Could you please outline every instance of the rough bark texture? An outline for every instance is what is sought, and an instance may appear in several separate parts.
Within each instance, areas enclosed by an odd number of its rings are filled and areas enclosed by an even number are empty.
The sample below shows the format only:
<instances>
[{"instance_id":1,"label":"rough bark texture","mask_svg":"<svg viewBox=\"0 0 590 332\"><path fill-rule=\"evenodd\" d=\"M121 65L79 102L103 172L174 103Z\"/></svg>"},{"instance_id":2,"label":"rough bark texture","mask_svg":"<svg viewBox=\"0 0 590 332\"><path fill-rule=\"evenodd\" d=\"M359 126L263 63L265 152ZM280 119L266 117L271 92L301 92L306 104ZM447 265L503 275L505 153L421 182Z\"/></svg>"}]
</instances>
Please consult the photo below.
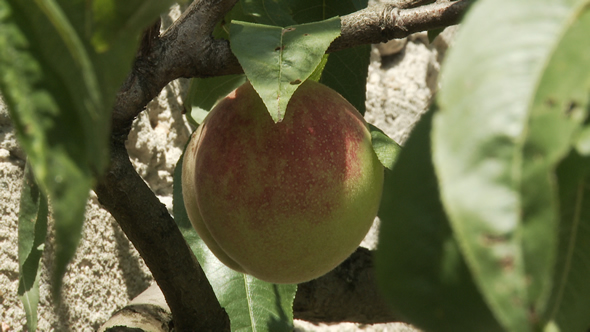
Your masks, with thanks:
<instances>
[{"instance_id":1,"label":"rough bark texture","mask_svg":"<svg viewBox=\"0 0 590 332\"><path fill-rule=\"evenodd\" d=\"M181 17L160 37L153 36L154 28L148 30L131 73L119 92L112 114L111 164L106 176L98 184L96 192L101 203L112 214L143 257L163 292L174 316L176 331L221 331L229 329L229 320L217 301L202 271L166 209L132 168L124 143L134 119L167 83L181 77L207 77L242 72L240 65L231 52L227 41L212 39L211 34L215 25L238 0L195 0ZM387 321L393 319L379 301L374 301L379 296L374 288L371 259L361 250L341 266L325 277L301 286L296 298L295 316L314 321L359 321L370 323ZM454 2L440 2L416 8L403 9L389 5L373 7L342 17L342 35L329 47L331 52L363 44L374 43L407 36L415 32L456 24L472 1L461 0ZM366 312L341 312L347 301L365 301L371 293ZM332 301L316 302L316 293L327 291L333 294ZM328 290L322 285L329 278L335 278L329 282L339 287ZM403 1L409 6L423 1Z\"/></svg>"},{"instance_id":2,"label":"rough bark texture","mask_svg":"<svg viewBox=\"0 0 590 332\"><path fill-rule=\"evenodd\" d=\"M203 0L193 2L182 16L160 37L137 59L132 72L119 92L113 111L113 130L123 134L128 131L133 120L167 83L181 77L207 77L240 73L242 69L232 52L227 41L213 39L211 33L215 25L226 12L230 10L237 0ZM459 0L461 1L436 3L417 8L401 9L392 4L372 6L364 10L342 17L342 35L333 42L327 52L332 52L365 44L379 43L396 38L403 38L413 33L457 24L473 0Z\"/></svg>"},{"instance_id":3,"label":"rough bark texture","mask_svg":"<svg viewBox=\"0 0 590 332\"><path fill-rule=\"evenodd\" d=\"M115 218L127 236L141 254L161 289L174 316L174 326L177 331L229 331L229 318L218 302L202 270L167 210L133 168L124 144L133 120L169 81L184 76L191 76L189 68L200 68L199 75L205 75L207 64L202 62L209 52L215 52L215 43L210 36L216 23L238 0L193 1L184 14L159 38L151 38L153 27L148 29L131 73L118 94L112 117L111 160L109 169L95 190L100 202Z\"/></svg>"},{"instance_id":4,"label":"rough bark texture","mask_svg":"<svg viewBox=\"0 0 590 332\"><path fill-rule=\"evenodd\" d=\"M381 4L341 17L341 36L330 45L328 52L332 52L364 44L373 44L385 42L392 39L404 38L416 32L440 28L458 24L463 14L472 3L472 1L461 1L436 3L415 8L402 9L392 4Z\"/></svg>"},{"instance_id":5,"label":"rough bark texture","mask_svg":"<svg viewBox=\"0 0 590 332\"><path fill-rule=\"evenodd\" d=\"M111 146L111 165L108 173L95 190L99 198L99 202L113 215L125 233L140 253L166 297L167 302L175 316L175 326L180 331L188 330L211 331L229 331L229 318L219 304L205 275L166 208L152 192L139 176L133 167L122 142L114 142Z\"/></svg>"}]
</instances>

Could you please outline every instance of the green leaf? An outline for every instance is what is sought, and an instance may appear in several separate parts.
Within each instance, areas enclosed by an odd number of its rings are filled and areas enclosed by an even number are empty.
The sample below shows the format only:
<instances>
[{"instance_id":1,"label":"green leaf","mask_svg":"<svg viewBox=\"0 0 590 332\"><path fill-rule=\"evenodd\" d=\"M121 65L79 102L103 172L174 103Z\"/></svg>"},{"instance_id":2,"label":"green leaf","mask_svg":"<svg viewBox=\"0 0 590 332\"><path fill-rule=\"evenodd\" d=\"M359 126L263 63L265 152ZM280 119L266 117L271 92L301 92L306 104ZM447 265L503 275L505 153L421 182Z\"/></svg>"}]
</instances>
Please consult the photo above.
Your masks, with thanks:
<instances>
[{"instance_id":1,"label":"green leaf","mask_svg":"<svg viewBox=\"0 0 590 332\"><path fill-rule=\"evenodd\" d=\"M320 63L326 50L332 41L340 35L340 21L337 17L324 21L281 28L244 22L233 21L230 30L230 42L232 51L238 59L247 77L263 100L270 114L275 122L280 122L284 117L288 102L299 85L309 77Z\"/></svg>"},{"instance_id":2,"label":"green leaf","mask_svg":"<svg viewBox=\"0 0 590 332\"><path fill-rule=\"evenodd\" d=\"M324 54L321 61L318 65L314 70L314 72L310 75L308 79L314 81L319 82L323 73L325 66L326 65L329 58L329 54Z\"/></svg>"},{"instance_id":3,"label":"green leaf","mask_svg":"<svg viewBox=\"0 0 590 332\"><path fill-rule=\"evenodd\" d=\"M67 264L74 254L80 238L87 196L95 178L105 170L108 160L108 138L110 127L110 114L116 92L129 70L135 54L141 30L155 19L161 10L169 5L171 1L134 1L134 6L129 2L95 1L96 8L79 1L51 0L38 1L28 0L0 0L0 90L8 106L20 143L26 152L40 187L51 198L56 230L56 253L53 289L55 294L59 289Z\"/></svg>"},{"instance_id":4,"label":"green leaf","mask_svg":"<svg viewBox=\"0 0 590 332\"><path fill-rule=\"evenodd\" d=\"M368 4L368 0L240 0L236 6L231 10L243 13L245 17L250 17L253 19L245 21L269 25L273 25L283 27L290 25L308 23L325 20L333 17L345 15L366 8Z\"/></svg>"},{"instance_id":5,"label":"green leaf","mask_svg":"<svg viewBox=\"0 0 590 332\"><path fill-rule=\"evenodd\" d=\"M94 29L91 40L94 47L98 52L102 53L108 50L114 45L121 48L121 41L136 41L140 35L138 33L159 18L159 14L167 10L174 1L162 1L128 0L124 1L104 0L93 0L88 9L88 14L92 16Z\"/></svg>"},{"instance_id":6,"label":"green leaf","mask_svg":"<svg viewBox=\"0 0 590 332\"><path fill-rule=\"evenodd\" d=\"M559 208L553 171L568 152L586 115L590 85L590 73L587 66L579 65L590 61L590 48L584 40L590 26L586 21L588 0L500 1L482 0L473 6L464 23L462 33L450 52L442 74L444 87L439 96L441 111L436 116L433 133L434 161L440 179L442 200L461 248L477 284L495 315L508 331L524 331L539 327L552 287L552 277L557 251L557 233Z\"/></svg>"},{"instance_id":7,"label":"green leaf","mask_svg":"<svg viewBox=\"0 0 590 332\"><path fill-rule=\"evenodd\" d=\"M322 75L320 82L334 89L347 99L363 116L366 109L365 103L366 99L366 89L368 70L370 59L371 45L364 45L329 54L331 55Z\"/></svg>"},{"instance_id":8,"label":"green leaf","mask_svg":"<svg viewBox=\"0 0 590 332\"><path fill-rule=\"evenodd\" d=\"M368 0L351 0L355 9L354 11L357 11L366 8L368 4Z\"/></svg>"},{"instance_id":9,"label":"green leaf","mask_svg":"<svg viewBox=\"0 0 590 332\"><path fill-rule=\"evenodd\" d=\"M78 45L74 40L65 41L72 29L62 28L61 35L38 5L32 3L26 8L20 8L5 1L0 1L0 88L8 107L21 144L27 153L29 161L41 188L51 197L56 224L56 251L54 292L59 289L66 264L73 255L80 235L86 201L90 187L90 169L101 169L105 164L99 157L107 144L100 144L104 139L93 135L104 125L103 138L106 138L106 120L101 122L96 113L99 108L94 97L84 91L84 79L77 71L75 57L85 57L84 51L75 49ZM86 126L95 120L95 128L85 130ZM52 55L44 48L49 48L55 51ZM89 150L95 151L93 155L88 154ZM77 54L70 53L72 47ZM54 42L50 47L46 42ZM65 76L70 71L73 76ZM76 59L81 63L85 59ZM17 4L22 5L26 0Z\"/></svg>"},{"instance_id":10,"label":"green leaf","mask_svg":"<svg viewBox=\"0 0 590 332\"><path fill-rule=\"evenodd\" d=\"M553 290L546 319L560 329L555 331L586 331L590 325L590 316L587 311L590 306L590 260L590 199L590 158L581 156L573 151L558 167L556 173L559 186L559 197L561 221L559 228L559 247L557 264L555 269Z\"/></svg>"},{"instance_id":11,"label":"green leaf","mask_svg":"<svg viewBox=\"0 0 590 332\"><path fill-rule=\"evenodd\" d=\"M216 26L213 33L214 37L222 39L229 40L229 31L232 21L242 21L247 22L258 23L255 16L250 13L246 12L244 8L244 0L239 0L234 6Z\"/></svg>"},{"instance_id":12,"label":"green leaf","mask_svg":"<svg viewBox=\"0 0 590 332\"><path fill-rule=\"evenodd\" d=\"M293 331L293 303L298 285L283 284L278 285L265 282L248 275L237 272L227 267L217 259L200 238L192 226L184 207L182 192L182 156L177 164L174 175L174 214L175 220L187 242L195 254L205 273L221 305L228 312L232 331Z\"/></svg>"},{"instance_id":13,"label":"green leaf","mask_svg":"<svg viewBox=\"0 0 590 332\"><path fill-rule=\"evenodd\" d=\"M376 254L376 264L377 278L386 299L400 318L428 331L471 332L498 331L502 330L485 303L472 278L471 274L459 249L440 201L437 180L432 162L430 140L431 124L433 109L422 117L402 150L392 171L386 170L384 189L382 200L378 215L381 220L378 248Z\"/></svg>"},{"instance_id":14,"label":"green leaf","mask_svg":"<svg viewBox=\"0 0 590 332\"><path fill-rule=\"evenodd\" d=\"M47 200L44 194L40 191L32 172L29 164L27 163L23 180L23 185L21 193L20 207L18 225L18 238L19 246L18 250L19 262L19 277L18 296L23 305L25 311L27 322L27 329L30 331L35 331L37 327L37 309L39 301L39 283L41 270L39 265L47 232L48 209Z\"/></svg>"},{"instance_id":15,"label":"green leaf","mask_svg":"<svg viewBox=\"0 0 590 332\"><path fill-rule=\"evenodd\" d=\"M209 112L219 100L223 98L246 81L246 77L241 74L237 75L231 75L206 78L196 78L192 79L189 91L187 97L184 102L184 107L187 113L187 117L193 124L197 125L201 123Z\"/></svg>"},{"instance_id":16,"label":"green leaf","mask_svg":"<svg viewBox=\"0 0 590 332\"><path fill-rule=\"evenodd\" d=\"M273 8L280 6L282 15L289 13L297 24L308 23L325 20L329 18L348 14L366 7L368 0L296 0L280 1L280 4L274 4L275 0L241 0L232 10L225 19L221 26L225 27L232 19L267 24L272 24L275 18L269 15L270 10L263 10L259 8ZM365 111L366 81L370 59L370 45L365 45L354 48L332 53L327 63L320 66L322 71L316 70L316 74L323 74L319 81L337 91L357 108L362 115ZM284 26L288 23L277 24L276 25ZM225 36L225 33L219 33L219 36ZM220 27L217 31L223 31ZM316 75L312 79L316 80Z\"/></svg>"},{"instance_id":17,"label":"green leaf","mask_svg":"<svg viewBox=\"0 0 590 332\"><path fill-rule=\"evenodd\" d=\"M521 191L522 199L523 244L526 273L535 277L528 280L529 299L536 299L534 306L538 312L543 312L550 293L554 263L557 252L559 213L558 187L554 173L555 169L576 143L577 135L588 115L590 91L590 67L579 64L590 64L590 46L587 42L587 35L590 30L590 6L582 10L574 9L571 14L573 21L567 22L557 44L550 49L552 53L539 81L529 114L526 136L523 148Z\"/></svg>"},{"instance_id":18,"label":"green leaf","mask_svg":"<svg viewBox=\"0 0 590 332\"><path fill-rule=\"evenodd\" d=\"M383 165L385 167L390 170L393 170L394 164L399 153L401 148L396 142L385 134L382 130L371 124L369 124L369 127L371 134L373 148L378 158Z\"/></svg>"},{"instance_id":19,"label":"green leaf","mask_svg":"<svg viewBox=\"0 0 590 332\"><path fill-rule=\"evenodd\" d=\"M575 146L578 153L582 155L586 156L590 155L590 127L586 127L581 131L579 132Z\"/></svg>"},{"instance_id":20,"label":"green leaf","mask_svg":"<svg viewBox=\"0 0 590 332\"><path fill-rule=\"evenodd\" d=\"M432 43L437 36L444 31L444 28L438 28L436 29L430 30L429 29L427 33L429 42Z\"/></svg>"},{"instance_id":21,"label":"green leaf","mask_svg":"<svg viewBox=\"0 0 590 332\"><path fill-rule=\"evenodd\" d=\"M344 50L330 54L330 58L324 69L320 82L330 87L341 94L345 98L363 115L365 111L366 87L371 48L371 45L364 45L353 48ZM367 7L369 0L289 0L291 11L294 19L299 24L323 20L336 16L343 16Z\"/></svg>"}]
</instances>

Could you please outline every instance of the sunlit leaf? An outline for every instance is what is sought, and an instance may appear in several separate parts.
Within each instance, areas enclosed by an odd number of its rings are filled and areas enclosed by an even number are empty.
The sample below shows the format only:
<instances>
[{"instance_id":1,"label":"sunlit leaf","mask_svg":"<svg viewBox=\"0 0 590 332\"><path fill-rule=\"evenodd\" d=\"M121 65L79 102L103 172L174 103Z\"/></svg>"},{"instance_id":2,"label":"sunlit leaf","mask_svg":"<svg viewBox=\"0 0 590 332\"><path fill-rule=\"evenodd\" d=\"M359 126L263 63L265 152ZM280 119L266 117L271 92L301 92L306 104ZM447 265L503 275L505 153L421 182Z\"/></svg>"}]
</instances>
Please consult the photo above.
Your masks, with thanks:
<instances>
[{"instance_id":1,"label":"sunlit leaf","mask_svg":"<svg viewBox=\"0 0 590 332\"><path fill-rule=\"evenodd\" d=\"M390 170L393 170L394 164L397 157L401 148L396 142L385 134L382 130L371 124L369 124L369 127L371 134L373 148L375 151L378 158L383 165L385 167Z\"/></svg>"},{"instance_id":2,"label":"sunlit leaf","mask_svg":"<svg viewBox=\"0 0 590 332\"><path fill-rule=\"evenodd\" d=\"M386 171L383 196L378 216L381 220L378 249L376 255L376 265L377 277L385 298L402 319L428 331L469 332L502 331L484 301L475 284L455 239L440 201L437 181L432 162L430 142L429 138L433 111L428 111L416 126L401 152L392 171Z\"/></svg>"},{"instance_id":3,"label":"sunlit leaf","mask_svg":"<svg viewBox=\"0 0 590 332\"><path fill-rule=\"evenodd\" d=\"M526 331L542 324L542 317L552 286L552 276L557 252L558 202L553 171L568 151L586 114L590 77L589 67L578 64L588 63L590 55L585 37L589 27L584 18L588 0L500 1L483 0L476 3L465 20L461 33L449 54L442 75L442 90L438 98L442 110L435 117L433 134L434 160L439 177L442 200L461 248L476 282L493 312L507 330Z\"/></svg>"},{"instance_id":4,"label":"sunlit leaf","mask_svg":"<svg viewBox=\"0 0 590 332\"><path fill-rule=\"evenodd\" d=\"M308 78L320 63L326 50L330 44L340 33L340 21L337 17L329 20L283 28L272 26L233 21L230 30L230 40L232 51L238 59L247 77L263 100L275 122L280 122L284 117L288 102L298 86Z\"/></svg>"},{"instance_id":5,"label":"sunlit leaf","mask_svg":"<svg viewBox=\"0 0 590 332\"><path fill-rule=\"evenodd\" d=\"M590 155L590 127L586 127L581 131L579 132L575 146L578 153L582 155L586 156Z\"/></svg>"}]
</instances>

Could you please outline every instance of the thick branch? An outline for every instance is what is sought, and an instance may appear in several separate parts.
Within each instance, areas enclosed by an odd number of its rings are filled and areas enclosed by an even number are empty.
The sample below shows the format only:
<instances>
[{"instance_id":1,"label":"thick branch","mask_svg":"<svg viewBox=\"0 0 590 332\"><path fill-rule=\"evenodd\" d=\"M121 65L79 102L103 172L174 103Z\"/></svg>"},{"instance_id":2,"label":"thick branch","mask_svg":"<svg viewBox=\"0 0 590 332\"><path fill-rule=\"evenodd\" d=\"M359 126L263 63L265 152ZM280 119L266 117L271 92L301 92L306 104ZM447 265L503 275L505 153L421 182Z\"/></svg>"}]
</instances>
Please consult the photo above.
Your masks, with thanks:
<instances>
[{"instance_id":1,"label":"thick branch","mask_svg":"<svg viewBox=\"0 0 590 332\"><path fill-rule=\"evenodd\" d=\"M178 20L160 37L151 43L149 50L143 50L141 56L137 58L131 73L119 92L113 110L113 134L126 136L133 120L158 93L170 82L181 77L204 77L224 74L227 66L235 66L238 62L229 50L229 46L226 41L213 39L211 35L216 24L233 6L239 0L197 0L192 3Z\"/></svg>"},{"instance_id":2,"label":"thick branch","mask_svg":"<svg viewBox=\"0 0 590 332\"><path fill-rule=\"evenodd\" d=\"M139 252L163 292L175 318L174 322L177 331L229 331L229 318L219 304L205 275L166 208L157 198L133 168L125 147L120 141L111 145L111 165L108 173L95 190L100 202L115 218L129 239Z\"/></svg>"},{"instance_id":3,"label":"thick branch","mask_svg":"<svg viewBox=\"0 0 590 332\"><path fill-rule=\"evenodd\" d=\"M184 74L187 67L201 68L205 65L198 60L206 57L207 52L214 52L216 46L210 36L216 24L238 0L196 0L181 18L161 37L154 37L154 27L148 29L138 52L138 57L131 73L118 94L112 115L111 162L106 174L97 185L96 192L100 202L115 218L127 236L142 256L164 294L174 317L175 331L229 331L229 318L217 300L207 279L175 223L165 208L133 168L124 144L133 120L151 99L155 97L166 84Z\"/></svg>"}]
</instances>

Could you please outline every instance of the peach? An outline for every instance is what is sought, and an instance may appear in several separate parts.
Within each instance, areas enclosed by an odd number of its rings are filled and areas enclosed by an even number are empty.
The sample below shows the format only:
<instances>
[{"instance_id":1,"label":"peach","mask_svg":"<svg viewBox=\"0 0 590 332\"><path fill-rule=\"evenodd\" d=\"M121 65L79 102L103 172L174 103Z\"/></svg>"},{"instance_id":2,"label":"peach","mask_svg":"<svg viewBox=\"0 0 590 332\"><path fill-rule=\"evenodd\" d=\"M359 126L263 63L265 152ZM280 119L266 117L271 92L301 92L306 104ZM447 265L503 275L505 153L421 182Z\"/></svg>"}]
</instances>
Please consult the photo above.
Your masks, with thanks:
<instances>
[{"instance_id":1,"label":"peach","mask_svg":"<svg viewBox=\"0 0 590 332\"><path fill-rule=\"evenodd\" d=\"M214 254L230 268L272 283L301 283L324 275L346 259L358 246L370 228L377 212L382 191L384 170L373 150L367 124L357 110L337 92L317 82L305 81L296 91L289 102L284 119L275 124L261 99L250 83L245 83L217 104L192 136L184 157L182 179L185 206L192 224L200 236Z\"/></svg>"}]
</instances>

